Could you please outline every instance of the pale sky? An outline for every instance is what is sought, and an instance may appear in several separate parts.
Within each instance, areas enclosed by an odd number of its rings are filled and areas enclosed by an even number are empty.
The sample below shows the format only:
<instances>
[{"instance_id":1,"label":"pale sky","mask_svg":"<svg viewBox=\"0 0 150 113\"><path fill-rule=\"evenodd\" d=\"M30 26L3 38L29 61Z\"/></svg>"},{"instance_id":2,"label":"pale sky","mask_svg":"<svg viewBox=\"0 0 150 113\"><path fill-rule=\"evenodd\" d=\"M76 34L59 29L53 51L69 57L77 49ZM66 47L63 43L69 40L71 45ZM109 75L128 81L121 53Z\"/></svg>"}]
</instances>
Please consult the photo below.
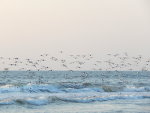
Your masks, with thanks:
<instances>
[{"instance_id":1,"label":"pale sky","mask_svg":"<svg viewBox=\"0 0 150 113\"><path fill-rule=\"evenodd\" d=\"M134 55L139 54L147 56L150 56L150 0L0 0L0 55L6 57L16 56L25 57L29 56L33 57L42 53L52 53L52 54L61 50L65 51L67 53L75 53L79 54L86 53L90 53L99 55L108 53L127 52Z\"/></svg>"}]
</instances>

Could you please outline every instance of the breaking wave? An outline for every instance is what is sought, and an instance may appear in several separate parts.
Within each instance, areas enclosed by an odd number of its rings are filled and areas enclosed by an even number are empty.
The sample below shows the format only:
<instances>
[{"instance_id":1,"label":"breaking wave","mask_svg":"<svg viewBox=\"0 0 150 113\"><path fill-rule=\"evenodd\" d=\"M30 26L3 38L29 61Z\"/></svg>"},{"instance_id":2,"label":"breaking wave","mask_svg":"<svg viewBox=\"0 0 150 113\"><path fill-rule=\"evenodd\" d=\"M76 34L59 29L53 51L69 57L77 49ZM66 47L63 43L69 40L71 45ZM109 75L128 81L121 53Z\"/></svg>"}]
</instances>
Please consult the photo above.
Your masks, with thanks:
<instances>
[{"instance_id":1,"label":"breaking wave","mask_svg":"<svg viewBox=\"0 0 150 113\"><path fill-rule=\"evenodd\" d=\"M69 102L84 103L88 103L98 101L104 101L120 99L135 99L150 98L150 87L146 86L145 87L125 86L115 86L107 85L109 86L103 85L102 86L96 85L98 86L94 85L86 84L88 85L82 84L70 85L70 83L68 84L65 83L64 85L60 84L59 85L57 84L31 84L16 86L18 85L6 85L0 86L0 105L19 104L23 104L40 105L44 105L59 102Z\"/></svg>"},{"instance_id":2,"label":"breaking wave","mask_svg":"<svg viewBox=\"0 0 150 113\"><path fill-rule=\"evenodd\" d=\"M0 86L0 93L9 93L16 92L33 93L39 93L43 92L44 94L44 92L53 93L63 93L61 92L71 93L88 92L150 92L150 87L148 86L141 87L131 86L122 86L106 85L96 85L98 86L91 85L85 86L83 83L82 85L78 84L74 85L66 84L55 85L51 84L28 84L26 85L19 85L21 86L15 85L6 85Z\"/></svg>"}]
</instances>

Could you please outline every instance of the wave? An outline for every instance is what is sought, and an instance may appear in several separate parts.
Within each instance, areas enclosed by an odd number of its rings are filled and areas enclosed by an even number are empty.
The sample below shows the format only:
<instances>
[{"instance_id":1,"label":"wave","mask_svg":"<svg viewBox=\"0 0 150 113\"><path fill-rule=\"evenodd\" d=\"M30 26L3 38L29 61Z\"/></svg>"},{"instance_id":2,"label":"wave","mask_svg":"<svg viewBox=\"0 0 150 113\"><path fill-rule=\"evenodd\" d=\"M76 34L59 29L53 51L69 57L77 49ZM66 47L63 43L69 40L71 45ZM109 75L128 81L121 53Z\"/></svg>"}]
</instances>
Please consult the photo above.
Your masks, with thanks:
<instances>
[{"instance_id":1,"label":"wave","mask_svg":"<svg viewBox=\"0 0 150 113\"><path fill-rule=\"evenodd\" d=\"M69 103L67 102L82 103L89 103L97 101L104 101L120 99L137 99L150 98L150 92L120 92L122 93L117 92L113 92L109 93L105 92L99 93L87 92L89 93L52 93L44 93L46 94L40 93L33 93L29 94L23 93L11 93L7 95L0 95L0 105L20 104L22 105L26 104L33 105L44 105L48 104L64 102Z\"/></svg>"},{"instance_id":2,"label":"wave","mask_svg":"<svg viewBox=\"0 0 150 113\"><path fill-rule=\"evenodd\" d=\"M22 104L22 105L26 104L33 105L43 105L60 102L64 102L69 103L67 102L84 103L88 103L98 101L104 101L120 99L137 99L150 98L150 87L148 86L137 87L132 85L123 86L107 85L100 85L84 84L77 84L79 83L73 84L69 83L49 84L33 84L29 83L31 84L21 85L15 85L9 84L0 86L0 105Z\"/></svg>"},{"instance_id":3,"label":"wave","mask_svg":"<svg viewBox=\"0 0 150 113\"><path fill-rule=\"evenodd\" d=\"M46 92L51 93L63 93L61 92L69 93L92 92L150 92L150 87L148 86L141 87L131 86L122 86L106 85L89 85L89 84L85 86L85 84L81 85L77 84L76 85L72 84L73 85L69 84L54 84L56 85L52 84L35 84L19 85L13 85L10 84L6 85L0 86L0 94L3 93L21 92L28 93L48 93Z\"/></svg>"},{"instance_id":4,"label":"wave","mask_svg":"<svg viewBox=\"0 0 150 113\"><path fill-rule=\"evenodd\" d=\"M1 86L0 89L0 93L4 93L19 92L27 92L31 93L34 92L32 93L45 92L50 92L57 93L62 91L60 90L55 86L51 85L45 85L47 84L41 85L28 84L23 86L9 85Z\"/></svg>"}]
</instances>

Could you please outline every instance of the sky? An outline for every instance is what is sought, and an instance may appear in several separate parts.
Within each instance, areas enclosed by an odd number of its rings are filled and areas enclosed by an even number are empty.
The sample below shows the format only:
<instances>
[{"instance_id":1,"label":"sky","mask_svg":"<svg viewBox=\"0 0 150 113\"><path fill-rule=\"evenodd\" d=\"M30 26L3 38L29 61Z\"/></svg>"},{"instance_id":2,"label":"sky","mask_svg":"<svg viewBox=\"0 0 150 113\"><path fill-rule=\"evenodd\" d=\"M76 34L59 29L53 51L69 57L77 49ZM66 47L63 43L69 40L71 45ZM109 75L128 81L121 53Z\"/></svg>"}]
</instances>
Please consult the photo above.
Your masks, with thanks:
<instances>
[{"instance_id":1,"label":"sky","mask_svg":"<svg viewBox=\"0 0 150 113\"><path fill-rule=\"evenodd\" d=\"M98 56L103 54L110 53L115 53L126 52L133 55L138 55L138 54L150 57L150 1L148 0L0 0L0 56L9 57L17 56L22 57L35 57L40 54L47 53L54 54L61 50L65 52L65 53L84 54L90 53Z\"/></svg>"}]
</instances>

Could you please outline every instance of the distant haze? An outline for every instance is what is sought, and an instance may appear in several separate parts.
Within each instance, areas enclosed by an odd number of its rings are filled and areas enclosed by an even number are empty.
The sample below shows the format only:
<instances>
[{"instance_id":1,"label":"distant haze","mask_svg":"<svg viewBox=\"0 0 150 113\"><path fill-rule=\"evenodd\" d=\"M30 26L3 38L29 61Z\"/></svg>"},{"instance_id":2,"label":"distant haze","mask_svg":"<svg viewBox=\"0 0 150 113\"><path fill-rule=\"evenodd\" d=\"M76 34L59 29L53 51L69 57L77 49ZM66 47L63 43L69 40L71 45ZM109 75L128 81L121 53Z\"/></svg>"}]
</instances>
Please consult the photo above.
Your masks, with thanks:
<instances>
[{"instance_id":1,"label":"distant haze","mask_svg":"<svg viewBox=\"0 0 150 113\"><path fill-rule=\"evenodd\" d=\"M40 55L42 53L47 53L54 54L59 51L62 50L67 53L84 54L90 53L99 56L99 55L109 53L128 52L129 54L136 55L140 54L146 56L150 56L150 0L0 0L0 55L6 57L11 57L15 56L24 57L36 57L36 55Z\"/></svg>"}]
</instances>

